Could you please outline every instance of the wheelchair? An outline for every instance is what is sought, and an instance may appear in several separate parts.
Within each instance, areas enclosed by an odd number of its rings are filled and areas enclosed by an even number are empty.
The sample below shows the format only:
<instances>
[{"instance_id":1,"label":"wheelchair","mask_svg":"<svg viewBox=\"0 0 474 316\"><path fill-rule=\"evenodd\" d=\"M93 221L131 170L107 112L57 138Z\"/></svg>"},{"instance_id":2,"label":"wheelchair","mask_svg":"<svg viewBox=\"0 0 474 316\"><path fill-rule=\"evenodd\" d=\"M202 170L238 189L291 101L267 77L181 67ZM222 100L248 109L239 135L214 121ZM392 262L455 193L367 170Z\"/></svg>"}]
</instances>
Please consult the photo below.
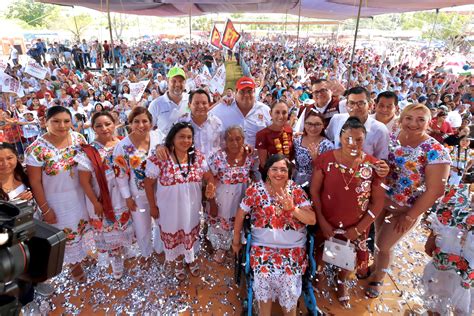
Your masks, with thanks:
<instances>
[{"instance_id":1,"label":"wheelchair","mask_svg":"<svg viewBox=\"0 0 474 316\"><path fill-rule=\"evenodd\" d=\"M242 311L242 315L252 316L253 312L253 285L254 275L250 265L251 233L250 215L246 215L244 220L243 227L245 243L243 244L239 255L235 259L235 274L234 278L237 285L241 286L242 273L244 274L246 287L247 295L243 302ZM308 256L308 267L302 277L302 292L304 300L308 313L313 316L324 314L318 309L312 283L315 278L317 266L313 255L314 251L314 226L309 226L307 229L308 233L307 234L306 249Z\"/></svg>"}]
</instances>

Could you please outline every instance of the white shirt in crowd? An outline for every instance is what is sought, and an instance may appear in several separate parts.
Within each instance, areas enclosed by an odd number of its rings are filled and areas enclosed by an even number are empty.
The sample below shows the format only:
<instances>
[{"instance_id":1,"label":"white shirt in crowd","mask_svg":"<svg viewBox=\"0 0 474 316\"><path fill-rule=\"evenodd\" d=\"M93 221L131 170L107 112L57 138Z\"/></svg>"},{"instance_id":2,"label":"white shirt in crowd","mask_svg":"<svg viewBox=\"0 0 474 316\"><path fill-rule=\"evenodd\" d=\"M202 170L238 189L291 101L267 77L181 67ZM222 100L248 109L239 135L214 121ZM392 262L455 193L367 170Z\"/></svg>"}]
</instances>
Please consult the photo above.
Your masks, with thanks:
<instances>
[{"instance_id":1,"label":"white shirt in crowd","mask_svg":"<svg viewBox=\"0 0 474 316\"><path fill-rule=\"evenodd\" d=\"M179 117L180 117L189 111L188 102L189 97L188 94L184 94L179 104L174 103L173 101L169 99L167 92L153 101L152 101L148 109L152 115L153 119L152 126L155 127L155 125L162 135L167 135L173 124L177 122Z\"/></svg>"},{"instance_id":2,"label":"white shirt in crowd","mask_svg":"<svg viewBox=\"0 0 474 316\"><path fill-rule=\"evenodd\" d=\"M388 155L389 137L389 132L386 126L382 123L369 116L364 124L367 133L363 148L364 152L379 159L387 159ZM332 117L326 131L326 136L335 143L335 148L340 148L340 140L339 135L343 125L350 116L347 112L342 114L337 114Z\"/></svg>"},{"instance_id":3,"label":"white shirt in crowd","mask_svg":"<svg viewBox=\"0 0 474 316\"><path fill-rule=\"evenodd\" d=\"M454 110L449 112L448 113L446 120L451 126L453 128L457 128L461 126L462 122L462 117L458 110Z\"/></svg>"},{"instance_id":4,"label":"white shirt in crowd","mask_svg":"<svg viewBox=\"0 0 474 316\"><path fill-rule=\"evenodd\" d=\"M230 106L223 103L221 103L214 107L210 112L218 117L222 121L225 131L228 127L237 125L243 128L245 135L245 142L251 146L255 146L256 138L256 133L271 124L270 108L266 105L260 102L256 101L254 105L247 115L245 117L238 107L235 99Z\"/></svg>"},{"instance_id":5,"label":"white shirt in crowd","mask_svg":"<svg viewBox=\"0 0 474 316\"><path fill-rule=\"evenodd\" d=\"M398 121L399 117L395 115L392 119L392 120L385 124L389 132L389 133L393 133L397 131L398 127ZM375 120L376 120L376 116L375 114L371 114L368 116L372 118Z\"/></svg>"},{"instance_id":6,"label":"white shirt in crowd","mask_svg":"<svg viewBox=\"0 0 474 316\"><path fill-rule=\"evenodd\" d=\"M200 126L193 121L190 113L186 113L177 120L180 122L190 122L194 129L194 136L195 148L199 150L207 159L210 155L223 147L224 143L224 132L225 132L222 121L217 117L211 113L208 113L208 117L206 121Z\"/></svg>"}]
</instances>

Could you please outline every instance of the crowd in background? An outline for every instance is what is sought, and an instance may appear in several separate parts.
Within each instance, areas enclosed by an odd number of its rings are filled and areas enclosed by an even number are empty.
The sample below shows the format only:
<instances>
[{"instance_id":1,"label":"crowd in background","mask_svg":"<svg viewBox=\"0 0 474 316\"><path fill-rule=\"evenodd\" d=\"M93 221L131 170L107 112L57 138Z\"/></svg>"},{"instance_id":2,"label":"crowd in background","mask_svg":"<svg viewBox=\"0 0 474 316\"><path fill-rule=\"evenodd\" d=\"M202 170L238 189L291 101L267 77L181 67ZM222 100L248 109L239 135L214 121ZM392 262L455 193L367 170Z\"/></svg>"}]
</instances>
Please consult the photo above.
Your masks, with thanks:
<instances>
[{"instance_id":1,"label":"crowd in background","mask_svg":"<svg viewBox=\"0 0 474 316\"><path fill-rule=\"evenodd\" d=\"M251 215L252 231L251 265L255 272L255 293L263 315L271 314L271 301L277 301L288 313L296 313L296 302L301 293L301 277L306 269L308 255L304 246L307 225L316 225L317 263L322 266L323 244L332 237L353 242L356 251L356 277L369 279L366 295L371 298L380 297L382 284L392 261L394 246L424 218L432 232L425 248L432 258L423 275L428 309L443 314L448 307L466 316L472 312L474 277L474 224L469 187L472 178L471 121L474 110L474 87L471 76L460 76L444 71L441 52L399 47L381 55L371 48L357 49L352 64L349 47L305 44L299 47L251 42L239 45L240 56L251 71L222 93L212 92L206 83L196 84L196 78L204 73L214 74L227 56L203 43L174 43L147 41L132 45L83 40L69 48L57 42L47 43L38 39L27 55L48 70L43 80L29 75L13 49L5 73L21 81L24 96L2 92L0 102L0 126L3 145L0 149L0 179L5 199L35 199L41 218L67 232L66 262L74 280L87 281L82 265L87 253L83 236L92 230L98 253L110 264L117 279L124 273L124 259L133 255L130 246L136 242L142 259L164 251L166 261L173 263L176 279L199 275L200 232L203 221L207 225L207 237L214 250L213 259L220 263L241 248L240 234L246 213ZM348 271L340 268L336 276L337 298L344 307L349 308ZM130 84L149 79L145 92L138 99L131 93ZM117 73L104 68L115 63ZM20 168L26 163L27 175Z\"/></svg>"}]
</instances>

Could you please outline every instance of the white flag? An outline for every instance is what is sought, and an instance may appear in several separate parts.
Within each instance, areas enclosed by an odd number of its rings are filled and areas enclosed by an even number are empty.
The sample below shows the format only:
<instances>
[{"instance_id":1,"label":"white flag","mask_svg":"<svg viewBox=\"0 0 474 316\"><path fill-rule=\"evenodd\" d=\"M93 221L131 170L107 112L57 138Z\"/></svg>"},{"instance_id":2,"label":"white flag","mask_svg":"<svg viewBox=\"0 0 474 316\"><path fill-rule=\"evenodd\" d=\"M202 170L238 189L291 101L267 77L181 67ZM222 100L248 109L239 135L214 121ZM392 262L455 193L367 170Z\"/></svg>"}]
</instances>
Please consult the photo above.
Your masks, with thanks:
<instances>
[{"instance_id":1,"label":"white flag","mask_svg":"<svg viewBox=\"0 0 474 316\"><path fill-rule=\"evenodd\" d=\"M16 79L2 72L0 72L0 92L6 93L10 92L15 93L20 97L24 95L23 89L19 81Z\"/></svg>"},{"instance_id":2,"label":"white flag","mask_svg":"<svg viewBox=\"0 0 474 316\"><path fill-rule=\"evenodd\" d=\"M25 72L36 78L40 79L44 79L48 71L48 70L35 62L36 61L30 60L27 65L25 69Z\"/></svg>"},{"instance_id":3,"label":"white flag","mask_svg":"<svg viewBox=\"0 0 474 316\"><path fill-rule=\"evenodd\" d=\"M149 80L145 81L141 81L137 83L130 83L129 86L130 90L130 94L135 101L140 101L143 94L149 82Z\"/></svg>"},{"instance_id":4,"label":"white flag","mask_svg":"<svg viewBox=\"0 0 474 316\"><path fill-rule=\"evenodd\" d=\"M0 60L0 72L4 72L7 67L8 67L8 63L2 60Z\"/></svg>"},{"instance_id":5,"label":"white flag","mask_svg":"<svg viewBox=\"0 0 474 316\"><path fill-rule=\"evenodd\" d=\"M224 91L226 80L226 72L225 65L223 64L217 69L216 73L209 83L209 88L212 93L219 92L217 93L222 94Z\"/></svg>"}]
</instances>

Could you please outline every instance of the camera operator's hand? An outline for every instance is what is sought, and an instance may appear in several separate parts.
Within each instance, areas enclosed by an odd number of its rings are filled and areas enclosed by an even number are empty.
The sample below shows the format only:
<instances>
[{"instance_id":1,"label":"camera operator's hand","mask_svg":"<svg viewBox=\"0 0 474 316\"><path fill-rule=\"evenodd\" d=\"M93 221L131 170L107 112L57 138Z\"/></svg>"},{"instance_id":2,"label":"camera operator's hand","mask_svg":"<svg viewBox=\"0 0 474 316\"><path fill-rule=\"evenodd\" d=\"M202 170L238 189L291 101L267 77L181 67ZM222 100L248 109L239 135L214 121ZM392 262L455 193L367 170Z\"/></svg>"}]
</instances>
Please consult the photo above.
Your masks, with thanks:
<instances>
[{"instance_id":1,"label":"camera operator's hand","mask_svg":"<svg viewBox=\"0 0 474 316\"><path fill-rule=\"evenodd\" d=\"M51 224L56 224L57 222L56 216L54 211L53 209L49 209L46 213L43 213L43 219L46 223Z\"/></svg>"}]
</instances>

